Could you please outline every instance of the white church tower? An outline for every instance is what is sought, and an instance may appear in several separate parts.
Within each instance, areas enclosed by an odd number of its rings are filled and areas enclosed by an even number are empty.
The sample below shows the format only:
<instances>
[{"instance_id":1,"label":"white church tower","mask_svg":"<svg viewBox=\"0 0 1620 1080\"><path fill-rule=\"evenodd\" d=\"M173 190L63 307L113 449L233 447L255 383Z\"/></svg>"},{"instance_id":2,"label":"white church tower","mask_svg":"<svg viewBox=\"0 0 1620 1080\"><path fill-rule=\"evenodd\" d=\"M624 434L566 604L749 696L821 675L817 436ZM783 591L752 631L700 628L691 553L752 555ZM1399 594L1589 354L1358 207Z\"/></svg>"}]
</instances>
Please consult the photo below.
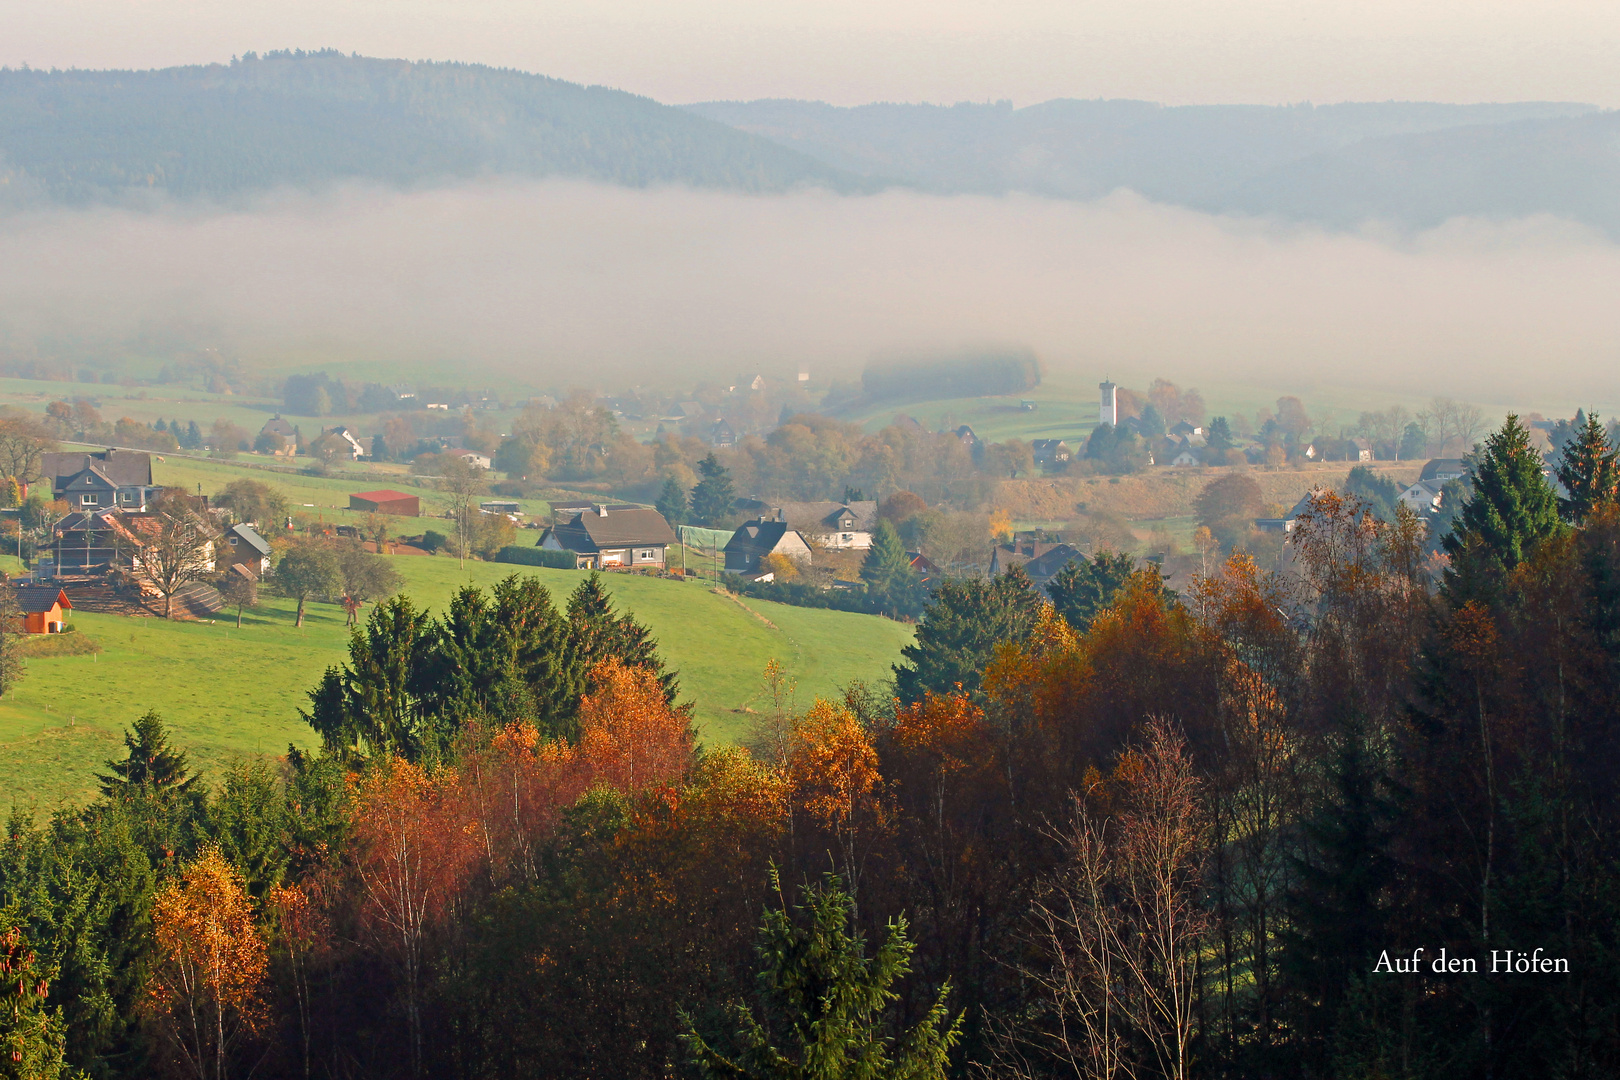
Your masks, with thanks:
<instances>
[{"instance_id":1,"label":"white church tower","mask_svg":"<svg viewBox=\"0 0 1620 1080\"><path fill-rule=\"evenodd\" d=\"M1118 421L1117 388L1113 382L1104 380L1100 385L1101 396L1100 400L1099 423L1117 426Z\"/></svg>"}]
</instances>

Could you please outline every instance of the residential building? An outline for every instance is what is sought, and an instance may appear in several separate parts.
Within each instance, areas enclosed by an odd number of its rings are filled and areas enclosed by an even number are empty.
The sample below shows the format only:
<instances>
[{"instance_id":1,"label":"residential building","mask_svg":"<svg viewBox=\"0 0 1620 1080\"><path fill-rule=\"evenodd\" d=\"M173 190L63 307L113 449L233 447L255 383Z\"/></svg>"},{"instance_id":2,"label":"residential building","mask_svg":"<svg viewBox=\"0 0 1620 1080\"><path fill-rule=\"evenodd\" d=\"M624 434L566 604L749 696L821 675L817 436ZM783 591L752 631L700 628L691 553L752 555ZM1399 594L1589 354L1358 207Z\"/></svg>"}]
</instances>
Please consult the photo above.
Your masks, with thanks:
<instances>
[{"instance_id":1,"label":"residential building","mask_svg":"<svg viewBox=\"0 0 1620 1080\"><path fill-rule=\"evenodd\" d=\"M877 502L872 500L850 501L772 502L751 499L736 501L739 508L757 511L757 520L781 522L799 533L809 545L832 549L870 549L877 524Z\"/></svg>"},{"instance_id":2,"label":"residential building","mask_svg":"<svg viewBox=\"0 0 1620 1080\"><path fill-rule=\"evenodd\" d=\"M1066 543L1018 541L1012 543L999 545L993 550L990 571L992 576L1003 573L1015 566L1021 566L1034 584L1042 588L1070 562L1085 557L1079 550Z\"/></svg>"},{"instance_id":3,"label":"residential building","mask_svg":"<svg viewBox=\"0 0 1620 1080\"><path fill-rule=\"evenodd\" d=\"M224 546L221 552L222 570L238 566L256 579L262 579L269 570L272 551L270 544L249 524L244 523L231 526L224 531Z\"/></svg>"},{"instance_id":4,"label":"residential building","mask_svg":"<svg viewBox=\"0 0 1620 1080\"><path fill-rule=\"evenodd\" d=\"M56 585L36 585L20 583L7 583L0 586L11 591L21 614L20 623L21 632L28 634L60 633L65 626L66 611L71 609L72 605L64 589Z\"/></svg>"},{"instance_id":5,"label":"residential building","mask_svg":"<svg viewBox=\"0 0 1620 1080\"><path fill-rule=\"evenodd\" d=\"M746 573L756 572L767 555L780 554L806 566L812 562L812 550L802 535L782 520L754 520L744 524L737 529L724 548L725 568L727 572Z\"/></svg>"},{"instance_id":6,"label":"residential building","mask_svg":"<svg viewBox=\"0 0 1620 1080\"><path fill-rule=\"evenodd\" d=\"M1186 437L1177 440L1173 440L1167 448L1163 458L1164 463L1172 467L1191 467L1203 464L1201 457L1197 449Z\"/></svg>"},{"instance_id":7,"label":"residential building","mask_svg":"<svg viewBox=\"0 0 1620 1080\"><path fill-rule=\"evenodd\" d=\"M492 467L492 461L488 456L472 450L459 450L450 452L449 456L462 461L467 464L487 471Z\"/></svg>"},{"instance_id":8,"label":"residential building","mask_svg":"<svg viewBox=\"0 0 1620 1080\"><path fill-rule=\"evenodd\" d=\"M715 421L710 430L710 441L712 445L719 447L733 447L736 443L737 439L734 429L725 419L721 418Z\"/></svg>"},{"instance_id":9,"label":"residential building","mask_svg":"<svg viewBox=\"0 0 1620 1080\"><path fill-rule=\"evenodd\" d=\"M665 519L655 509L644 507L618 507L602 504L576 514L566 522L550 526L543 531L537 546L550 550L565 550L576 554L576 567L584 569L662 568L665 564L667 547L675 542L675 537Z\"/></svg>"},{"instance_id":10,"label":"residential building","mask_svg":"<svg viewBox=\"0 0 1620 1080\"><path fill-rule=\"evenodd\" d=\"M49 478L54 498L67 502L74 510L122 509L128 511L141 511L161 490L152 480L151 455L145 452L110 449L99 452L50 452L42 455L41 470L44 477Z\"/></svg>"},{"instance_id":11,"label":"residential building","mask_svg":"<svg viewBox=\"0 0 1620 1080\"><path fill-rule=\"evenodd\" d=\"M1442 483L1430 480L1420 480L1405 488L1397 497L1399 502L1421 516L1437 512L1442 503Z\"/></svg>"},{"instance_id":12,"label":"residential building","mask_svg":"<svg viewBox=\"0 0 1620 1080\"><path fill-rule=\"evenodd\" d=\"M1065 441L1061 439L1036 439L1031 442L1031 448L1034 460L1039 465L1047 466L1066 462L1070 460L1072 453Z\"/></svg>"},{"instance_id":13,"label":"residential building","mask_svg":"<svg viewBox=\"0 0 1620 1080\"><path fill-rule=\"evenodd\" d=\"M420 497L388 489L382 489L349 495L349 509L364 512L372 512L397 516L420 517Z\"/></svg>"},{"instance_id":14,"label":"residential building","mask_svg":"<svg viewBox=\"0 0 1620 1080\"><path fill-rule=\"evenodd\" d=\"M1431 459L1425 465L1420 475L1420 481L1434 481L1442 485L1448 481L1461 478L1468 472L1463 459Z\"/></svg>"}]
</instances>

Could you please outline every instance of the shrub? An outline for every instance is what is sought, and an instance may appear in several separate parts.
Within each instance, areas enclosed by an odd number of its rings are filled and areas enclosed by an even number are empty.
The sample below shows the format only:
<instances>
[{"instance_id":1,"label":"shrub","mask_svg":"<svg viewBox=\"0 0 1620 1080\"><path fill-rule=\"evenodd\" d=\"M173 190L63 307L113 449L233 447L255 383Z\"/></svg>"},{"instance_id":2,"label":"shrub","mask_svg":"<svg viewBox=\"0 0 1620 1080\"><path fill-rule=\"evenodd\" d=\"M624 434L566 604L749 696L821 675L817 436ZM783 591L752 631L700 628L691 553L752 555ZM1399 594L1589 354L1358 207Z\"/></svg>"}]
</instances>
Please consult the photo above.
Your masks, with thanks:
<instances>
[{"instance_id":1,"label":"shrub","mask_svg":"<svg viewBox=\"0 0 1620 1080\"><path fill-rule=\"evenodd\" d=\"M573 552L550 550L532 546L516 545L508 545L501 548L494 557L494 562L563 569L576 569L576 557Z\"/></svg>"},{"instance_id":2,"label":"shrub","mask_svg":"<svg viewBox=\"0 0 1620 1080\"><path fill-rule=\"evenodd\" d=\"M448 544L448 538L443 534L433 530L426 530L419 545L431 553L436 553Z\"/></svg>"}]
</instances>

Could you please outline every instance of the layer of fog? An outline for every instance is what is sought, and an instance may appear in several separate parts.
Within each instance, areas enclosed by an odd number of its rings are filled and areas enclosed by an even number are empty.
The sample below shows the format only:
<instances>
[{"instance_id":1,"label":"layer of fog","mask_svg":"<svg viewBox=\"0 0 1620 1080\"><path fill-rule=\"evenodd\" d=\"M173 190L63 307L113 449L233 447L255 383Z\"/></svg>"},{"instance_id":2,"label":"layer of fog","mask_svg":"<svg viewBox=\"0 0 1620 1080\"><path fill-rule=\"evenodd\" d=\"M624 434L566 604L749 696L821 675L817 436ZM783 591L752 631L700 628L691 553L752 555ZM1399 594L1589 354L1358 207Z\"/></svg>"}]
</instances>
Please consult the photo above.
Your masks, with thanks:
<instances>
[{"instance_id":1,"label":"layer of fog","mask_svg":"<svg viewBox=\"0 0 1620 1080\"><path fill-rule=\"evenodd\" d=\"M55 210L0 218L0 327L16 343L54 332L84 339L123 335L175 317L219 327L246 359L381 357L449 362L454 382L474 383L486 364L546 385L679 383L755 370L781 374L806 364L817 376L853 375L872 354L987 342L1028 343L1057 374L1142 381L1160 374L1201 384L1246 383L1299 391L1328 382L1422 398L1437 394L1532 407L1620 402L1620 247L1559 221L1456 222L1420 236L1340 235L1160 207L1124 193L1091 205L1017 198L942 198L896 193L850 199L819 192L760 198L679 190L640 191L562 183L486 184L411 194L365 190L269 198L246 210Z\"/></svg>"}]
</instances>

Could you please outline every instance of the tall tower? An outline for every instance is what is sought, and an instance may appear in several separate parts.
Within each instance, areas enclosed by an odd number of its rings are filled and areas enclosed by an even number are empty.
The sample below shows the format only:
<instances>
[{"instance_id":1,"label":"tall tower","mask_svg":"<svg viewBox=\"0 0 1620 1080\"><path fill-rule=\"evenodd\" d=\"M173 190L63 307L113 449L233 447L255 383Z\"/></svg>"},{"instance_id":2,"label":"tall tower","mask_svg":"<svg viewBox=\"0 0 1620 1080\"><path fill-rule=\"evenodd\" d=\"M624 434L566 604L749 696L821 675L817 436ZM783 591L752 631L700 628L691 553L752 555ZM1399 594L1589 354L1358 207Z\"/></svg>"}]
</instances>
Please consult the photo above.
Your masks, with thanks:
<instances>
[{"instance_id":1,"label":"tall tower","mask_svg":"<svg viewBox=\"0 0 1620 1080\"><path fill-rule=\"evenodd\" d=\"M1100 385L1101 396L1100 400L1099 423L1117 426L1118 420L1117 393L1117 386L1110 381L1105 380Z\"/></svg>"}]
</instances>

